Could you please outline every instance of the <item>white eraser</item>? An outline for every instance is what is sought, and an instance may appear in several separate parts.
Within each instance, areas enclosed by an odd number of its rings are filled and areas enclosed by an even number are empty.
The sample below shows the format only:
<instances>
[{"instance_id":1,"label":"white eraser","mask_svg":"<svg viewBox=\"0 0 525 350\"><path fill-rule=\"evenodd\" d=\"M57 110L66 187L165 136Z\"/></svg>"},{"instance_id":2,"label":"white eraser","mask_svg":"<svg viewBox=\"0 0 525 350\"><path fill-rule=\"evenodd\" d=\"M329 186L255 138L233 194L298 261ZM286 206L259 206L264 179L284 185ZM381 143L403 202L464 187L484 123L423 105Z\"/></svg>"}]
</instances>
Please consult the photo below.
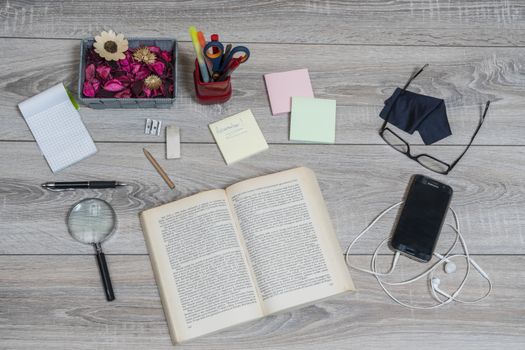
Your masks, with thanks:
<instances>
[{"instance_id":1,"label":"white eraser","mask_svg":"<svg viewBox=\"0 0 525 350\"><path fill-rule=\"evenodd\" d=\"M166 159L175 159L180 158L180 129L174 125L170 125L166 127Z\"/></svg>"}]
</instances>

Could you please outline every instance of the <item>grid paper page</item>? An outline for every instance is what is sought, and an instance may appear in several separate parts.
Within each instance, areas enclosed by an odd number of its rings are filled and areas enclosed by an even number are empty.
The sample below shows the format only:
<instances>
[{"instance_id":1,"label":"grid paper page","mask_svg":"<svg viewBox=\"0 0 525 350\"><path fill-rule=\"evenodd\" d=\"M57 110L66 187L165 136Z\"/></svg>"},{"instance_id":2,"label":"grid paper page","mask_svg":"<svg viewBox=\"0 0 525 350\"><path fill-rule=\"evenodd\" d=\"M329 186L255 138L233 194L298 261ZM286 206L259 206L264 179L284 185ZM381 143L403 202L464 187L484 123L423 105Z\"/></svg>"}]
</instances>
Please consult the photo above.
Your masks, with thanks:
<instances>
[{"instance_id":1,"label":"grid paper page","mask_svg":"<svg viewBox=\"0 0 525 350\"><path fill-rule=\"evenodd\" d=\"M53 172L59 171L97 152L96 147L92 139L82 121L79 114L72 104L67 95L64 88L62 87L67 100L51 106L46 106L46 109L33 114L27 115L27 107L21 107L22 112L29 127L40 149ZM33 110L39 107L32 105Z\"/></svg>"}]
</instances>

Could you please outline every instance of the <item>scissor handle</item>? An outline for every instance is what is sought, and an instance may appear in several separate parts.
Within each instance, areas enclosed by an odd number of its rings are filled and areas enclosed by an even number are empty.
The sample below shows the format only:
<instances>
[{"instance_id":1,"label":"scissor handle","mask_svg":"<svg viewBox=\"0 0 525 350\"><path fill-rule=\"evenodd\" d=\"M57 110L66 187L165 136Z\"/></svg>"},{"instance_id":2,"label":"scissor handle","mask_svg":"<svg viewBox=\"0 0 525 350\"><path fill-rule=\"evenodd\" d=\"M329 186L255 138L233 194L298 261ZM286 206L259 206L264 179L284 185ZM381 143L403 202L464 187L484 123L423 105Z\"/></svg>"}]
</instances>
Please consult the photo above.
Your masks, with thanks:
<instances>
[{"instance_id":1,"label":"scissor handle","mask_svg":"<svg viewBox=\"0 0 525 350\"><path fill-rule=\"evenodd\" d=\"M224 51L224 47L221 42L217 41L210 41L204 46L204 50L203 50L205 57L210 58L208 59L213 60L221 57Z\"/></svg>"},{"instance_id":2,"label":"scissor handle","mask_svg":"<svg viewBox=\"0 0 525 350\"><path fill-rule=\"evenodd\" d=\"M221 67L222 57L223 59L224 46L218 41L213 40L206 44L203 50L204 55L207 60L211 63L211 67L212 73L220 71Z\"/></svg>"},{"instance_id":3,"label":"scissor handle","mask_svg":"<svg viewBox=\"0 0 525 350\"><path fill-rule=\"evenodd\" d=\"M232 48L228 55L223 61L221 67L221 71L224 71L228 66L233 59L234 59L240 62L238 63L243 63L247 61L250 56L250 52L248 48L244 46L239 46Z\"/></svg>"},{"instance_id":4,"label":"scissor handle","mask_svg":"<svg viewBox=\"0 0 525 350\"><path fill-rule=\"evenodd\" d=\"M247 61L250 56L250 52L248 48L244 46L237 46L231 50L229 55L230 59L235 58L240 58L240 63L243 63ZM244 53L243 55L235 57L235 53L236 55L238 53Z\"/></svg>"}]
</instances>

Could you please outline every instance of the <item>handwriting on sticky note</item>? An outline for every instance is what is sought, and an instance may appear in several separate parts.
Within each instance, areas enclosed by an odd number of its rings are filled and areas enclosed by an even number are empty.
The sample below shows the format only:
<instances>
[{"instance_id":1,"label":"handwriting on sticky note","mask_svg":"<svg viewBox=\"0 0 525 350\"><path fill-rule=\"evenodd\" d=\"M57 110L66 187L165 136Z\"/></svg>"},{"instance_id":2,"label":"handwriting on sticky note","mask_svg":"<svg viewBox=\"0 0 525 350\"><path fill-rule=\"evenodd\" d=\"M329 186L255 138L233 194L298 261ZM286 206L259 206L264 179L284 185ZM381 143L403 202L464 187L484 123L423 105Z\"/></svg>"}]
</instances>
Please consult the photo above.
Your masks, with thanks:
<instances>
[{"instance_id":1,"label":"handwriting on sticky note","mask_svg":"<svg viewBox=\"0 0 525 350\"><path fill-rule=\"evenodd\" d=\"M239 118L233 118L235 119L230 119L226 121L222 124L215 125L215 132L227 139L230 139L238 136L248 132L247 128L245 126L243 119Z\"/></svg>"},{"instance_id":2,"label":"handwriting on sticky note","mask_svg":"<svg viewBox=\"0 0 525 350\"><path fill-rule=\"evenodd\" d=\"M209 125L211 131L227 164L231 164L267 149L268 146L256 121L250 110L247 110Z\"/></svg>"}]
</instances>

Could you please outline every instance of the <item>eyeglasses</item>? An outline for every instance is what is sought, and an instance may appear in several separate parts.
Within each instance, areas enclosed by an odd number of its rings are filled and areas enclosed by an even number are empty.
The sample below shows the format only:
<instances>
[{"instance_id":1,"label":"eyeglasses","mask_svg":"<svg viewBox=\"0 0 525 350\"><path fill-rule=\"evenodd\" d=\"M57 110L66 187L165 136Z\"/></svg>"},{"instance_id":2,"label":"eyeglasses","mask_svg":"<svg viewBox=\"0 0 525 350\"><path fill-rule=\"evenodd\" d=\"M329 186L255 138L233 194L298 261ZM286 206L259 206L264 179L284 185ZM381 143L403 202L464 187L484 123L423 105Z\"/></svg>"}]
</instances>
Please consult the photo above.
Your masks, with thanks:
<instances>
[{"instance_id":1,"label":"eyeglasses","mask_svg":"<svg viewBox=\"0 0 525 350\"><path fill-rule=\"evenodd\" d=\"M425 153L415 154L412 153L409 144L391 129L387 127L389 116L390 118L390 113L386 116L382 126L378 133L386 143L397 151L404 154L409 158L417 162L427 169L440 174L447 175L456 165L465 154L472 144L485 119L488 109L490 105L490 101L487 101L478 125L465 149L455 161L449 164L430 155ZM414 75L413 75L402 89L404 92L412 80L420 74L427 65L425 65Z\"/></svg>"}]
</instances>

